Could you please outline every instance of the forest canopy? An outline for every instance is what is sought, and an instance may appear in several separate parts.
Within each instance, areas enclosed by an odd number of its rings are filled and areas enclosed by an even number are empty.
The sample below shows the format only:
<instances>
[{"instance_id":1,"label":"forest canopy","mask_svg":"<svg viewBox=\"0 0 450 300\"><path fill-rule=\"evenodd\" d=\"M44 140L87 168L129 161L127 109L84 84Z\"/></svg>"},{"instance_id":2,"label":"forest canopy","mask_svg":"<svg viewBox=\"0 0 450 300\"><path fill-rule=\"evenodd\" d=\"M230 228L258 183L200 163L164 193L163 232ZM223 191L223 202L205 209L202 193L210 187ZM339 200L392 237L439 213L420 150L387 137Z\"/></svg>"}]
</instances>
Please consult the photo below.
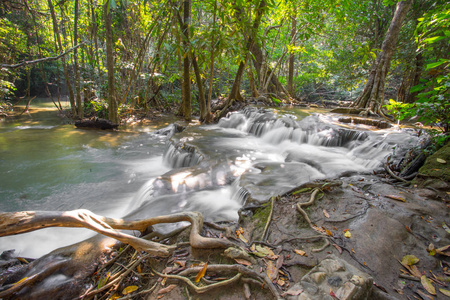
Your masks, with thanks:
<instances>
[{"instance_id":1,"label":"forest canopy","mask_svg":"<svg viewBox=\"0 0 450 300\"><path fill-rule=\"evenodd\" d=\"M61 100L69 99L72 117L96 115L117 123L121 114L134 110L147 112L151 109L171 110L190 120L192 113L199 115L201 121L211 122L211 104L214 99L224 98L228 107L251 96L267 105L305 101L322 104L332 101L351 101L346 104L366 109L371 113L388 113L398 119L416 117L417 121L436 124L448 132L449 114L450 5L447 1L425 0L318 1L314 0L280 1L276 0L225 1L217 0L200 1L188 0L179 1L77 0L67 1L5 0L0 5L0 95L3 111L20 96L50 96L58 109L62 109Z\"/></svg>"}]
</instances>

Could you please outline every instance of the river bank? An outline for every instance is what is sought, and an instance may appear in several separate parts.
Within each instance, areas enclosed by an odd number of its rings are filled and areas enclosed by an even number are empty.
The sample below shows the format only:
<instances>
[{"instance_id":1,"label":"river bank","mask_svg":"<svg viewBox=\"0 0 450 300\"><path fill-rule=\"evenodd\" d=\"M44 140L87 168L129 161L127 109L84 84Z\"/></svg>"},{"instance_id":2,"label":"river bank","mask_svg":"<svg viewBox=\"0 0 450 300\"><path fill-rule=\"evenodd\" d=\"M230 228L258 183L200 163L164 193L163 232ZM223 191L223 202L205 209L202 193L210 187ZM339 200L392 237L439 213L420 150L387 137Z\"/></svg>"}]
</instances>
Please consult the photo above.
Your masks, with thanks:
<instances>
[{"instance_id":1,"label":"river bank","mask_svg":"<svg viewBox=\"0 0 450 300\"><path fill-rule=\"evenodd\" d=\"M124 251L122 246L112 247L114 242L107 240L87 242L94 251L88 255L84 249L83 261L74 259L80 246L67 248L39 259L28 271L48 266L46 259L58 257L71 257L72 267L60 268L47 278L53 278L53 292L70 293L62 287L72 285L72 298L90 286L90 292L104 293L105 297L128 297L122 294L138 287L129 297L187 299L191 296L228 299L286 297L320 299L332 296L330 289L342 299L348 293L357 297L390 297L383 294L383 288L392 298L405 299L425 290L416 274L402 274L401 269L408 269L397 262L405 255L414 255L420 259L418 266L421 273L430 270L438 277L445 276L446 255L429 256L426 250L432 244L438 249L449 244L449 237L444 224L448 218L448 193L416 187L402 187L389 181L388 176L379 170L379 174L361 170L342 154L328 162L323 159L331 155L319 156L324 147L310 148L320 142L337 148L330 148L335 155L342 151L343 145L352 142L351 150L362 146L366 139L347 131L329 130L334 127L320 127L319 131L306 131L308 150L316 159L307 161L296 144L284 140L283 150L291 149L288 155L276 155L285 132L301 132L302 125L295 125L289 117L283 123L291 122L293 128L276 127L280 124L266 114L258 117L265 125L248 126L249 132L255 132L255 138L229 127L233 124L249 124L236 117L215 131L207 138L210 127L189 130L172 139L172 145L183 144L171 152L166 150L164 158L174 169L152 182L152 186L166 187L160 196L150 189L144 190L142 195L149 195L134 203L138 210L127 218L146 218L154 216L149 211L158 210L159 202L147 200L157 198L168 203L185 203L181 210L203 210L207 220L219 221L220 227L208 222L200 233L204 236L229 240L238 250L199 250L188 245L189 235L186 230L162 240L163 244L179 243L180 247L168 258L149 257L143 252L136 252L132 249ZM232 176L240 176L239 172L248 172L245 178L240 178L241 185L249 187L246 202L232 222L224 222L234 214L226 213L216 219L212 216L235 204L227 201L211 210L206 202L197 202L195 195L201 194L203 199L214 200L221 194L230 197L233 193L229 186ZM186 289L184 279L172 276L205 277L200 284L209 296L197 295L192 286ZM41 284L32 289L24 289L22 295L46 295L45 284ZM109 261L108 257L120 257L110 264L111 268L101 268L90 278L97 266ZM211 160L214 145L221 145L223 153ZM205 262L213 271L199 276ZM332 181L321 178L321 174L334 174ZM333 131L351 138L343 143L342 135L333 136ZM359 156L356 164L364 165L364 157ZM222 138L214 140L216 132L223 132ZM111 285L110 276L121 279ZM210 191L197 191L203 186L209 186ZM219 279L224 280L216 286L208 287ZM152 237L154 241L161 241L160 234ZM343 173L335 170L352 166ZM296 204L311 202L308 207ZM306 123L309 127L314 123L309 119ZM437 289L438 299L444 295ZM375 288L369 279L374 277ZM212 162L221 167L210 167ZM284 185L284 191L275 185ZM188 145L197 149L195 154ZM380 158L385 155L381 147ZM21 297L19 292L11 297ZM247 144L242 143L244 136Z\"/></svg>"}]
</instances>

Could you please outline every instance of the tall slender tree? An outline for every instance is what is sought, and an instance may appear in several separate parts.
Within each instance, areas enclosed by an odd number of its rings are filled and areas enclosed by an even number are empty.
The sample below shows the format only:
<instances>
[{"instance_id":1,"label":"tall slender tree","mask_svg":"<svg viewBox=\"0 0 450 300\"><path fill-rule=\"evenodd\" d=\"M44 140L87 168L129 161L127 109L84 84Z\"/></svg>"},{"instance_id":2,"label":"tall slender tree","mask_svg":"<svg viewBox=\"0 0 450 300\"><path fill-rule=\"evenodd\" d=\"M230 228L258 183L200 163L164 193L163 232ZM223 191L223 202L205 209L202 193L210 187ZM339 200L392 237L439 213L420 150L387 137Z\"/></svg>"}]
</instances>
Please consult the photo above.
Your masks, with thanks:
<instances>
[{"instance_id":1,"label":"tall slender tree","mask_svg":"<svg viewBox=\"0 0 450 300\"><path fill-rule=\"evenodd\" d=\"M76 111L76 106L75 102L74 95L70 79L67 65L65 56L62 56L61 60L63 65L64 75L69 95L70 104L71 104L72 115L75 116L77 112ZM52 0L48 0L48 4L50 9L52 20L54 32L56 39L59 51L62 53L64 50L62 43L61 38L59 31L59 27L57 21L55 12L54 7L52 3Z\"/></svg>"},{"instance_id":2,"label":"tall slender tree","mask_svg":"<svg viewBox=\"0 0 450 300\"><path fill-rule=\"evenodd\" d=\"M413 0L400 0L397 4L395 13L385 37L381 48L381 52L378 55L373 65L368 79L362 92L353 105L359 108L364 108L376 113L381 113L381 107L384 100L385 84L385 80L390 67L391 60L393 56L399 34L404 20L412 3Z\"/></svg>"},{"instance_id":3,"label":"tall slender tree","mask_svg":"<svg viewBox=\"0 0 450 300\"><path fill-rule=\"evenodd\" d=\"M119 124L118 110L118 106L115 91L115 81L114 66L113 47L112 24L112 18L110 6L110 0L106 0L103 6L105 20L106 42L106 53L108 76L108 119L114 123Z\"/></svg>"}]
</instances>

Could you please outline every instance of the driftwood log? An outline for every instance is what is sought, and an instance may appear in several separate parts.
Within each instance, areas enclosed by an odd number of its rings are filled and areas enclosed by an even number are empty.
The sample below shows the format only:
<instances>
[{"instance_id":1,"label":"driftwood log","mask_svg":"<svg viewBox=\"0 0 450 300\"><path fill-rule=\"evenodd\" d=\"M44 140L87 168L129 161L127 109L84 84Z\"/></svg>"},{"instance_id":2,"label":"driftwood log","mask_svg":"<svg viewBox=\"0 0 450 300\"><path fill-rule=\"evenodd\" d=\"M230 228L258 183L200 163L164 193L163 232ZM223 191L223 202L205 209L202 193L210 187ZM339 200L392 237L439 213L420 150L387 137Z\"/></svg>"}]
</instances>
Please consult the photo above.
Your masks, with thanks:
<instances>
[{"instance_id":1,"label":"driftwood log","mask_svg":"<svg viewBox=\"0 0 450 300\"><path fill-rule=\"evenodd\" d=\"M176 249L177 245L165 245L133 236L117 230L135 230L143 232L149 227L156 224L167 223L174 223L186 221L191 223L190 244L193 248L207 249L216 248L226 248L234 245L226 239L212 238L206 238L200 235L203 224L203 217L201 213L197 212L186 212L134 221L128 221L120 219L109 218L97 215L87 210L80 209L71 211L60 212L56 211L33 211L11 212L0 213L0 236L6 236L29 232L49 227L83 227L130 245L140 251L145 251L153 255L164 256L168 256Z\"/></svg>"},{"instance_id":2,"label":"driftwood log","mask_svg":"<svg viewBox=\"0 0 450 300\"><path fill-rule=\"evenodd\" d=\"M79 120L75 122L75 126L78 128L89 128L106 130L107 129L117 129L119 125L112 122L108 120L99 118L96 118L92 119L85 119Z\"/></svg>"}]
</instances>

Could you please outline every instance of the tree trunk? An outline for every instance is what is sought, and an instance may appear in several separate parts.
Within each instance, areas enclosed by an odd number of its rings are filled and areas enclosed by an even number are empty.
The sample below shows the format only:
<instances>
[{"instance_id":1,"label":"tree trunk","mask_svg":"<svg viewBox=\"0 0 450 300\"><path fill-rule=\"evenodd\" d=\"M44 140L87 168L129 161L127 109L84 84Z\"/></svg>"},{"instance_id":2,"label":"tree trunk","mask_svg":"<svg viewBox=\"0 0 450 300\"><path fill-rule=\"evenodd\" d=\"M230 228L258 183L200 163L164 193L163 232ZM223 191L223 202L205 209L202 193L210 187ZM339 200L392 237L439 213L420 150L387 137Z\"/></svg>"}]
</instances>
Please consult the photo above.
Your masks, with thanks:
<instances>
[{"instance_id":1,"label":"tree trunk","mask_svg":"<svg viewBox=\"0 0 450 300\"><path fill-rule=\"evenodd\" d=\"M419 84L420 82L421 75L423 70L424 60L423 54L419 52L416 57L415 59L416 61L415 68L412 75L413 75L412 82L410 88ZM406 95L405 100L406 103L414 103L418 94L419 94L419 91L417 91Z\"/></svg>"},{"instance_id":2,"label":"tree trunk","mask_svg":"<svg viewBox=\"0 0 450 300\"><path fill-rule=\"evenodd\" d=\"M78 48L75 48L74 53L74 58L75 80L76 102L77 110L77 114L80 119L84 118L83 117L83 112L84 112L81 100L81 82L79 66L78 59ZM78 43L78 30L79 8L79 0L75 0L74 5L75 6L74 13L74 42L76 46Z\"/></svg>"},{"instance_id":3,"label":"tree trunk","mask_svg":"<svg viewBox=\"0 0 450 300\"><path fill-rule=\"evenodd\" d=\"M107 59L108 81L108 119L114 123L119 124L118 111L118 107L115 92L114 66L113 49L112 24L111 10L109 9L110 1L106 1L106 2L103 6L105 19L106 39L106 53Z\"/></svg>"},{"instance_id":4,"label":"tree trunk","mask_svg":"<svg viewBox=\"0 0 450 300\"><path fill-rule=\"evenodd\" d=\"M190 47L188 38L189 36L190 11L190 0L184 0L183 16L184 18L183 22L182 31L184 36L183 40L184 50L185 51L183 61L183 96L182 94L183 100L183 116L186 121L191 121L191 100L190 95L191 91L190 86L190 66L189 57Z\"/></svg>"},{"instance_id":5,"label":"tree trunk","mask_svg":"<svg viewBox=\"0 0 450 300\"><path fill-rule=\"evenodd\" d=\"M208 96L206 104L206 116L205 120L206 124L211 122L211 101L213 85L214 66L215 54L215 44L216 22L217 0L215 0L214 4L213 23L213 34L211 43L210 58L210 70L209 87Z\"/></svg>"},{"instance_id":6,"label":"tree trunk","mask_svg":"<svg viewBox=\"0 0 450 300\"><path fill-rule=\"evenodd\" d=\"M70 80L65 56L61 57L64 73L65 79L68 90L70 103L73 116L74 116L76 115L76 111L74 95L72 87ZM50 10L52 18L54 33L57 41L58 47L61 53L63 52L63 47L56 18L56 16L53 4L52 5L52 0L48 0L48 3Z\"/></svg>"},{"instance_id":7,"label":"tree trunk","mask_svg":"<svg viewBox=\"0 0 450 300\"><path fill-rule=\"evenodd\" d=\"M251 51L253 59L253 63L257 74L259 78L258 80L262 89L266 80L265 78L269 78L270 74L272 74L268 88L268 92L272 93L277 94L281 92L285 93L286 95L290 93L283 87L283 86L279 80L277 75L272 72L272 68L265 66L264 61L264 57L263 53L259 44L255 42L253 46L251 47Z\"/></svg>"},{"instance_id":8,"label":"tree trunk","mask_svg":"<svg viewBox=\"0 0 450 300\"><path fill-rule=\"evenodd\" d=\"M381 113L381 109L384 99L385 80L389 70L390 64L401 28L404 20L411 5L413 0L408 0L404 1L400 1L397 5L395 13L385 37L382 46L381 51L377 57L363 91L356 100L353 106L359 108L364 108L377 113Z\"/></svg>"},{"instance_id":9,"label":"tree trunk","mask_svg":"<svg viewBox=\"0 0 450 300\"><path fill-rule=\"evenodd\" d=\"M199 94L198 96L198 100L200 108L200 119L198 119L202 122L204 122L206 118L206 106L205 95L204 91L203 86L200 70L197 63L197 59L195 53L195 51L192 51L192 63L194 68L194 72L196 77L197 85Z\"/></svg>"},{"instance_id":10,"label":"tree trunk","mask_svg":"<svg viewBox=\"0 0 450 300\"><path fill-rule=\"evenodd\" d=\"M228 109L231 107L235 100L238 100L240 96L239 90L245 68L246 63L250 55L250 52L254 44L255 38L263 15L265 10L266 4L265 0L261 0L255 14L255 19L253 23L252 29L248 38L247 43L245 47L246 54L244 59L240 62L239 67L237 72L228 98L224 108L218 113L217 118L218 120L226 115Z\"/></svg>"},{"instance_id":11,"label":"tree trunk","mask_svg":"<svg viewBox=\"0 0 450 300\"><path fill-rule=\"evenodd\" d=\"M288 72L287 89L290 95L294 97L294 89L293 85L294 71L295 56L293 51L290 52L289 61ZM292 18L291 38L292 42L292 46L295 46L295 38L297 31L296 29L297 25L296 14L294 9L294 14Z\"/></svg>"}]
</instances>

